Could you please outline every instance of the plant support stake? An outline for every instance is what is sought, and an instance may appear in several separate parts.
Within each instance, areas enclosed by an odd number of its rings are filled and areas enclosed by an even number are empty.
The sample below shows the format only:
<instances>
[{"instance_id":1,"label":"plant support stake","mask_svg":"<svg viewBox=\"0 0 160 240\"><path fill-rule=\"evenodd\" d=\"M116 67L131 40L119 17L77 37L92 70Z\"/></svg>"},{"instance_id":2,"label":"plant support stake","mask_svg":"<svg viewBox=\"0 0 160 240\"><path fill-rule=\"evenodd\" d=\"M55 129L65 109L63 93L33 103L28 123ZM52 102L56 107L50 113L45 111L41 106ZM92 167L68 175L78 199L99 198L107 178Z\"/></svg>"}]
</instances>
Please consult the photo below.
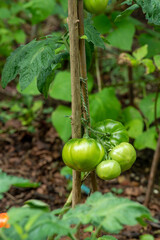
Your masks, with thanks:
<instances>
[{"instance_id":1,"label":"plant support stake","mask_svg":"<svg viewBox=\"0 0 160 240\"><path fill-rule=\"evenodd\" d=\"M86 107L87 105L87 109L88 113L83 107L83 115L85 120L89 120L89 122L87 123L90 127L90 120L89 109L88 94L87 77L87 72L86 57L85 44L85 40L83 39L81 39L81 36L84 36L85 32L84 31L84 23L83 4L83 0L78 0L78 8L79 26L79 34L80 38L79 42L79 47L80 65L80 70L81 78L84 79L85 79L85 84L83 81L81 82L82 92L83 97ZM91 176L92 190L93 192L97 191L97 188L96 175L94 170L92 173L91 171ZM87 93L87 97L86 95Z\"/></svg>"},{"instance_id":2,"label":"plant support stake","mask_svg":"<svg viewBox=\"0 0 160 240\"><path fill-rule=\"evenodd\" d=\"M157 115L157 106L159 91L160 85L158 84L156 95L154 108L155 120L156 129L159 136L158 137L157 147L155 152L154 155L153 159L150 173L149 178L147 189L147 191L146 193L144 205L147 206L149 205L150 200L153 190L154 182L157 170L159 159L160 161L160 132L158 124Z\"/></svg>"},{"instance_id":3,"label":"plant support stake","mask_svg":"<svg viewBox=\"0 0 160 240\"><path fill-rule=\"evenodd\" d=\"M77 0L68 0L68 23L69 27L70 47L70 61L71 77L71 81L72 103L72 138L81 138L81 103L80 90L80 86L79 55L79 44L78 17L78 7ZM72 207L73 207L78 203L80 202L81 198L81 173L74 170L73 171L73 185L72 190L73 188L72 197Z\"/></svg>"}]
</instances>

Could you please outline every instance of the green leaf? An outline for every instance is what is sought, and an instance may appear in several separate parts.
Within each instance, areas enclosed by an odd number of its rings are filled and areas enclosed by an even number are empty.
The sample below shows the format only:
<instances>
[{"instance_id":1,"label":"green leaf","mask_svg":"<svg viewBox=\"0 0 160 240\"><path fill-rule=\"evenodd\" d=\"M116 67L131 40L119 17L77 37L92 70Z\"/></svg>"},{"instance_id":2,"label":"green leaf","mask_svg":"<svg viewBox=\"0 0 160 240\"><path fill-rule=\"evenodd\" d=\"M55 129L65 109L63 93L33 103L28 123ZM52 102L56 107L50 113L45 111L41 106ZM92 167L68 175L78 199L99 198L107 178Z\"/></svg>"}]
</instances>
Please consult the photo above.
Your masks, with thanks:
<instances>
[{"instance_id":1,"label":"green leaf","mask_svg":"<svg viewBox=\"0 0 160 240\"><path fill-rule=\"evenodd\" d=\"M88 92L90 93L91 92L93 88L94 82L93 76L89 73L88 74L88 78L87 82L88 86Z\"/></svg>"},{"instance_id":2,"label":"green leaf","mask_svg":"<svg viewBox=\"0 0 160 240\"><path fill-rule=\"evenodd\" d=\"M104 88L101 92L93 94L92 93L89 97L90 110L91 120L94 122L92 123L97 122L103 120L107 118L117 120L121 110L121 106L119 101L118 100L115 95L115 92L113 88Z\"/></svg>"},{"instance_id":3,"label":"green leaf","mask_svg":"<svg viewBox=\"0 0 160 240\"><path fill-rule=\"evenodd\" d=\"M69 116L71 116L71 110L70 108L65 106L59 105L56 109L52 114L51 119L52 119L52 123L57 131L61 139L65 142L70 138L71 134L71 122Z\"/></svg>"},{"instance_id":4,"label":"green leaf","mask_svg":"<svg viewBox=\"0 0 160 240\"><path fill-rule=\"evenodd\" d=\"M71 102L71 77L70 72L65 71L57 73L56 77L55 77L54 81L50 87L49 94L51 98L62 100Z\"/></svg>"},{"instance_id":5,"label":"green leaf","mask_svg":"<svg viewBox=\"0 0 160 240\"><path fill-rule=\"evenodd\" d=\"M158 0L137 0L137 4L141 6L142 10L145 15L147 20L148 20L149 23L152 23L156 25L160 25L160 1Z\"/></svg>"},{"instance_id":6,"label":"green leaf","mask_svg":"<svg viewBox=\"0 0 160 240\"><path fill-rule=\"evenodd\" d=\"M84 229L84 232L93 232L94 230L92 225L89 226Z\"/></svg>"},{"instance_id":7,"label":"green leaf","mask_svg":"<svg viewBox=\"0 0 160 240\"><path fill-rule=\"evenodd\" d=\"M49 94L52 98L66 101L71 102L71 76L70 72L64 71L57 73L57 74L53 82L50 87ZM88 81L87 79L88 87L88 91L91 92L93 87L94 81L93 77L92 75L88 73Z\"/></svg>"},{"instance_id":8,"label":"green leaf","mask_svg":"<svg viewBox=\"0 0 160 240\"><path fill-rule=\"evenodd\" d=\"M66 0L60 0L60 2L65 12L66 11L67 13L68 7L68 1Z\"/></svg>"},{"instance_id":9,"label":"green leaf","mask_svg":"<svg viewBox=\"0 0 160 240\"><path fill-rule=\"evenodd\" d=\"M32 112L35 113L41 109L43 105L43 101L41 100L36 100L38 101L34 101L33 106L31 108Z\"/></svg>"},{"instance_id":10,"label":"green leaf","mask_svg":"<svg viewBox=\"0 0 160 240\"><path fill-rule=\"evenodd\" d=\"M148 45L145 45L137 49L133 52L133 56L138 60L140 61L141 60L147 55L148 51Z\"/></svg>"},{"instance_id":11,"label":"green leaf","mask_svg":"<svg viewBox=\"0 0 160 240\"><path fill-rule=\"evenodd\" d=\"M92 22L91 17L90 17L84 20L84 27L85 35L87 36L87 40L88 42L92 42L95 46L105 49L105 46L103 41L101 37L100 38L100 34L93 25Z\"/></svg>"},{"instance_id":12,"label":"green leaf","mask_svg":"<svg viewBox=\"0 0 160 240\"><path fill-rule=\"evenodd\" d=\"M154 127L152 127L150 128L146 131L142 133L142 134L138 136L134 142L134 145L136 149L141 150L147 148L149 148L155 150L157 146L157 139L158 135L156 131L156 128Z\"/></svg>"},{"instance_id":13,"label":"green leaf","mask_svg":"<svg viewBox=\"0 0 160 240\"><path fill-rule=\"evenodd\" d=\"M2 86L5 88L8 83L14 79L19 74L19 81L20 87L22 91L33 81L37 78L37 84L38 90L46 96L48 91L49 85L53 79L52 72L57 66L59 61L61 61L66 53L62 54L61 53L56 55L55 51L59 46L57 42L59 38L52 37L44 40L38 41L34 40L28 44L20 47L13 52L9 58L8 58L2 73Z\"/></svg>"},{"instance_id":14,"label":"green leaf","mask_svg":"<svg viewBox=\"0 0 160 240\"><path fill-rule=\"evenodd\" d=\"M156 68L155 67L152 60L150 59L144 59L141 61L142 63L146 68L146 74L149 74L154 72Z\"/></svg>"},{"instance_id":15,"label":"green leaf","mask_svg":"<svg viewBox=\"0 0 160 240\"><path fill-rule=\"evenodd\" d=\"M155 55L154 57L154 61L156 66L158 69L159 71L160 69L160 55Z\"/></svg>"},{"instance_id":16,"label":"green leaf","mask_svg":"<svg viewBox=\"0 0 160 240\"><path fill-rule=\"evenodd\" d=\"M10 82L15 79L15 78L18 74L19 73L19 69L18 65L20 60L21 60L23 54L22 53L25 47L26 46L21 46L18 48L12 53L11 54L7 59L7 61L3 69L2 74L2 87L5 88L9 82Z\"/></svg>"},{"instance_id":17,"label":"green leaf","mask_svg":"<svg viewBox=\"0 0 160 240\"><path fill-rule=\"evenodd\" d=\"M61 61L68 56L68 52L63 52L61 53L56 54L53 60L52 65L50 65L45 70L43 69L42 68L38 76L37 81L37 86L40 92L42 92L46 98L48 95L48 93L50 85L54 79L55 75L55 70L58 70L56 69L61 68ZM56 52L58 50L59 52L59 48L58 48L54 51Z\"/></svg>"},{"instance_id":18,"label":"green leaf","mask_svg":"<svg viewBox=\"0 0 160 240\"><path fill-rule=\"evenodd\" d=\"M141 44L139 45L143 45L147 44L148 46L148 52L147 57L150 58L154 56L155 55L160 53L160 41L159 36L157 39L157 37L150 34L144 33L140 35L139 34L138 41Z\"/></svg>"},{"instance_id":19,"label":"green leaf","mask_svg":"<svg viewBox=\"0 0 160 240\"><path fill-rule=\"evenodd\" d=\"M50 207L49 209L49 205L39 200L35 199L29 199L31 200L27 200L25 203L25 205L28 205L29 207L42 209L46 209L46 211L49 211Z\"/></svg>"},{"instance_id":20,"label":"green leaf","mask_svg":"<svg viewBox=\"0 0 160 240\"><path fill-rule=\"evenodd\" d=\"M50 66L54 59L54 50L56 47L55 42L50 39L45 39L47 40L44 40L37 42L33 40L32 42L28 44L29 46L26 45L25 48L26 48L26 52L24 52L24 60L19 64L20 70L20 79L19 77L20 86L22 90L26 88L34 79L36 77L38 78L39 73L40 75L41 70L45 71Z\"/></svg>"},{"instance_id":21,"label":"green leaf","mask_svg":"<svg viewBox=\"0 0 160 240\"><path fill-rule=\"evenodd\" d=\"M102 226L102 230L111 233L118 233L126 224L131 226L137 224L139 220L147 219L152 220L151 215L148 209L142 205L136 202L123 198L119 198L109 193L102 195L99 191L91 195L84 204L78 205L74 208L71 208L68 212L63 215L62 219L61 219L55 215L61 213L61 209L50 212L46 211L46 207L42 208L43 204L41 202L39 207L39 201L34 204L19 208L11 208L8 213L9 215L9 224L11 224L11 228L7 229L3 228L0 232L0 236L3 230L7 240L18 240L22 239L29 240L33 239L36 240L42 240L46 239L51 236L56 235L56 239L61 239L62 236L69 237L73 239L75 238L73 237L77 230L72 224L79 224L84 225L88 224L92 227L97 227ZM102 239L115 240L112 236L103 236ZM17 229L21 237L20 239L17 233ZM91 228L88 230L92 230Z\"/></svg>"},{"instance_id":22,"label":"green leaf","mask_svg":"<svg viewBox=\"0 0 160 240\"><path fill-rule=\"evenodd\" d=\"M126 0L122 2L121 5L128 4L126 5L131 5L133 0Z\"/></svg>"},{"instance_id":23,"label":"green leaf","mask_svg":"<svg viewBox=\"0 0 160 240\"><path fill-rule=\"evenodd\" d=\"M14 25L15 27L15 25L20 26L20 24L25 24L25 20L21 18L15 16L11 16L9 20L8 18L8 22L10 25ZM21 30L16 30L19 31L23 31ZM23 34L24 36L24 31Z\"/></svg>"},{"instance_id":24,"label":"green leaf","mask_svg":"<svg viewBox=\"0 0 160 240\"><path fill-rule=\"evenodd\" d=\"M133 4L133 5L129 7L118 15L115 20L115 22L119 22L128 16L130 16L133 12L135 10L139 8L138 4Z\"/></svg>"},{"instance_id":25,"label":"green leaf","mask_svg":"<svg viewBox=\"0 0 160 240\"><path fill-rule=\"evenodd\" d=\"M107 236L103 236L99 238L97 239L99 240L119 240L117 239L116 238L112 236L106 235Z\"/></svg>"},{"instance_id":26,"label":"green leaf","mask_svg":"<svg viewBox=\"0 0 160 240\"><path fill-rule=\"evenodd\" d=\"M111 28L112 27L111 23L109 19L106 15L102 14L97 16L96 15L93 19L93 22L94 26L101 34L105 34L108 33L108 32Z\"/></svg>"},{"instance_id":27,"label":"green leaf","mask_svg":"<svg viewBox=\"0 0 160 240\"><path fill-rule=\"evenodd\" d=\"M16 40L17 43L21 43L21 44L25 42L26 38L26 35L23 30L18 30L13 34L15 35L13 35L15 40Z\"/></svg>"},{"instance_id":28,"label":"green leaf","mask_svg":"<svg viewBox=\"0 0 160 240\"><path fill-rule=\"evenodd\" d=\"M18 187L31 188L36 188L41 184L37 183L33 183L26 179L18 177L8 175L0 170L0 181L1 185L0 189L0 195L2 196L1 194L7 192L10 188L12 186Z\"/></svg>"},{"instance_id":29,"label":"green leaf","mask_svg":"<svg viewBox=\"0 0 160 240\"><path fill-rule=\"evenodd\" d=\"M138 136L142 134L144 126L144 124L142 120L140 119L134 119L130 121L126 124L125 125L126 128L128 132L129 137L133 138L134 139L138 137Z\"/></svg>"},{"instance_id":30,"label":"green leaf","mask_svg":"<svg viewBox=\"0 0 160 240\"><path fill-rule=\"evenodd\" d=\"M86 56L87 70L89 70L91 66L93 60L94 46L92 42L89 42L85 41Z\"/></svg>"},{"instance_id":31,"label":"green leaf","mask_svg":"<svg viewBox=\"0 0 160 240\"><path fill-rule=\"evenodd\" d=\"M152 93L148 95L140 101L139 106L141 110L146 118L146 120L147 118L150 125L155 119L155 103L156 93ZM159 118L160 116L160 95L159 93L157 104L157 118Z\"/></svg>"},{"instance_id":32,"label":"green leaf","mask_svg":"<svg viewBox=\"0 0 160 240\"><path fill-rule=\"evenodd\" d=\"M84 205L79 205L74 208L69 210L63 217L63 220L65 220L71 224L79 223L84 224L91 224L97 227L101 225L103 230L110 233L119 233L123 229L124 225L128 225L132 226L137 224L138 222L137 218L144 219L144 218L148 219L151 218L150 212L147 208L140 204L124 198L119 198L115 196L110 193L102 195L100 192L96 192L89 197Z\"/></svg>"},{"instance_id":33,"label":"green leaf","mask_svg":"<svg viewBox=\"0 0 160 240\"><path fill-rule=\"evenodd\" d=\"M139 111L135 108L131 106L127 107L122 110L122 115L124 123L128 123L130 121L134 119L142 119L142 117Z\"/></svg>"},{"instance_id":34,"label":"green leaf","mask_svg":"<svg viewBox=\"0 0 160 240\"><path fill-rule=\"evenodd\" d=\"M57 238L57 239L61 239L62 236L70 236L74 234L75 233L75 229L71 228L69 224L65 221L62 220L57 217L51 212L46 212L46 208L41 208L43 207L38 208L38 205L35 209L33 205L33 207L11 208L8 213L9 217L9 222L11 226L11 228L7 229L3 229L3 233L7 236L7 240L18 240L22 239L29 240L33 239L36 240L43 240L56 234ZM1 237L1 232L0 235ZM20 238L19 236L20 233Z\"/></svg>"},{"instance_id":35,"label":"green leaf","mask_svg":"<svg viewBox=\"0 0 160 240\"><path fill-rule=\"evenodd\" d=\"M1 7L0 10L0 19L6 19L10 18L10 14L11 14L9 10L9 9Z\"/></svg>"},{"instance_id":36,"label":"green leaf","mask_svg":"<svg viewBox=\"0 0 160 240\"><path fill-rule=\"evenodd\" d=\"M20 88L19 82L17 85L17 91L20 93L24 95L34 95L32 96L40 95L40 93L37 87L37 79L35 78L28 87L27 87L22 91Z\"/></svg>"},{"instance_id":37,"label":"green leaf","mask_svg":"<svg viewBox=\"0 0 160 240\"><path fill-rule=\"evenodd\" d=\"M152 235L148 234L145 234L140 236L140 240L154 240L155 239Z\"/></svg>"},{"instance_id":38,"label":"green leaf","mask_svg":"<svg viewBox=\"0 0 160 240\"><path fill-rule=\"evenodd\" d=\"M108 34L107 39L110 42L111 46L121 49L121 50L130 51L132 46L134 33L135 33L135 28L134 24L133 24L127 19L124 20L126 21L122 21L119 23L115 23L116 27L112 32Z\"/></svg>"},{"instance_id":39,"label":"green leaf","mask_svg":"<svg viewBox=\"0 0 160 240\"><path fill-rule=\"evenodd\" d=\"M31 15L31 20L32 24L36 24L44 20L49 16L51 15L54 9L55 5L55 1L53 0L45 0L47 1L39 0L30 0L30 1L24 4L24 7L30 11Z\"/></svg>"},{"instance_id":40,"label":"green leaf","mask_svg":"<svg viewBox=\"0 0 160 240\"><path fill-rule=\"evenodd\" d=\"M72 169L70 167L66 166L63 166L65 167L61 168L60 172L62 176L64 176L71 175L72 177Z\"/></svg>"}]
</instances>

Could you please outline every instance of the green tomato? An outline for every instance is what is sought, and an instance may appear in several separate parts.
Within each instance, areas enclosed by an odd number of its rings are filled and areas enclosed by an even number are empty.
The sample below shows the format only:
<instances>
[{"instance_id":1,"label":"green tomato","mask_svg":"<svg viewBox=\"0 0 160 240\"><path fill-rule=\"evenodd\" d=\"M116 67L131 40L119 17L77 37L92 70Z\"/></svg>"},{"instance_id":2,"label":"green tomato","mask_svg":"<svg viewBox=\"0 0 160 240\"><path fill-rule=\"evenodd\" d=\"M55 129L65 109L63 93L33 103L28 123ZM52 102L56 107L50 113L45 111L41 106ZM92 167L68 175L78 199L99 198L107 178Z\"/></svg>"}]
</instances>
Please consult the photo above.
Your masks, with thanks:
<instances>
[{"instance_id":1,"label":"green tomato","mask_svg":"<svg viewBox=\"0 0 160 240\"><path fill-rule=\"evenodd\" d=\"M103 146L94 139L90 138L83 138L81 139L72 139L67 142L64 146L62 153L62 158L65 164L71 168L76 170L79 171L86 172L91 171L103 160L105 153Z\"/></svg>"},{"instance_id":2,"label":"green tomato","mask_svg":"<svg viewBox=\"0 0 160 240\"><path fill-rule=\"evenodd\" d=\"M84 0L84 6L87 11L91 13L97 14L104 13L106 9L108 2L108 0Z\"/></svg>"},{"instance_id":3,"label":"green tomato","mask_svg":"<svg viewBox=\"0 0 160 240\"><path fill-rule=\"evenodd\" d=\"M96 168L96 173L98 176L100 178L104 180L109 180L113 179L117 177L121 174L121 168L119 164L119 163L114 160L104 160L106 161L102 161Z\"/></svg>"},{"instance_id":4,"label":"green tomato","mask_svg":"<svg viewBox=\"0 0 160 240\"><path fill-rule=\"evenodd\" d=\"M124 126L119 122L114 120L108 119L105 120L100 122L99 122L95 124L94 129L95 130L104 134L106 134L107 135L97 134L99 138L100 138L104 145L107 150L108 150L113 146L115 146L123 142L129 142L129 137L127 132Z\"/></svg>"},{"instance_id":5,"label":"green tomato","mask_svg":"<svg viewBox=\"0 0 160 240\"><path fill-rule=\"evenodd\" d=\"M122 172L123 171L125 171L131 168L131 167L135 161L136 159L136 152L134 148L131 144L123 142L123 143L120 144L115 147L110 151L109 156L110 158L115 160L116 161L120 164Z\"/></svg>"}]
</instances>

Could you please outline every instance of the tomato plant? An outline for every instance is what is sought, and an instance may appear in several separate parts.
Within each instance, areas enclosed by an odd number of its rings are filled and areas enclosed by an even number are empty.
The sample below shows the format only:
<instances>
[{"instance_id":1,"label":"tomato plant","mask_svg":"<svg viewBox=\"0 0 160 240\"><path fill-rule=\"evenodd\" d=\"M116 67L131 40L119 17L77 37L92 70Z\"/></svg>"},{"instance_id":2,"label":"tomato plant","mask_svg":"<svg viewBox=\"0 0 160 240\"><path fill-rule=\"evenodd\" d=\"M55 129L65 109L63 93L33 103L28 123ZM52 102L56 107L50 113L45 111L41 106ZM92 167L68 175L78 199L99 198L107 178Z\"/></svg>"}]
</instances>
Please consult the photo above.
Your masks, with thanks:
<instances>
[{"instance_id":1,"label":"tomato plant","mask_svg":"<svg viewBox=\"0 0 160 240\"><path fill-rule=\"evenodd\" d=\"M102 160L104 156L105 152L105 151L102 145L95 140L91 138L83 138L79 139L75 138L68 141L65 145L62 152L62 157L65 164L75 170L84 172L93 170Z\"/></svg>"},{"instance_id":2,"label":"tomato plant","mask_svg":"<svg viewBox=\"0 0 160 240\"><path fill-rule=\"evenodd\" d=\"M100 133L98 134L97 134L103 142L106 148L107 149L108 149L112 146L115 146L123 142L128 142L129 140L128 134L125 128L120 122L110 119L106 119L106 120L99 122L96 125L95 123L94 129Z\"/></svg>"},{"instance_id":3,"label":"tomato plant","mask_svg":"<svg viewBox=\"0 0 160 240\"><path fill-rule=\"evenodd\" d=\"M84 5L86 10L91 13L98 14L105 12L106 7L108 3L108 0L84 0Z\"/></svg>"},{"instance_id":4,"label":"tomato plant","mask_svg":"<svg viewBox=\"0 0 160 240\"><path fill-rule=\"evenodd\" d=\"M113 148L109 153L109 157L112 159L113 159L119 163L121 167L121 170L124 171L128 170L132 166L136 159L136 152L134 148L131 144L123 142L123 143L120 144Z\"/></svg>"},{"instance_id":5,"label":"tomato plant","mask_svg":"<svg viewBox=\"0 0 160 240\"><path fill-rule=\"evenodd\" d=\"M114 160L104 160L106 161L102 161L96 168L96 173L98 176L100 178L104 180L109 180L113 179L117 177L121 174L121 168L118 162Z\"/></svg>"}]
</instances>

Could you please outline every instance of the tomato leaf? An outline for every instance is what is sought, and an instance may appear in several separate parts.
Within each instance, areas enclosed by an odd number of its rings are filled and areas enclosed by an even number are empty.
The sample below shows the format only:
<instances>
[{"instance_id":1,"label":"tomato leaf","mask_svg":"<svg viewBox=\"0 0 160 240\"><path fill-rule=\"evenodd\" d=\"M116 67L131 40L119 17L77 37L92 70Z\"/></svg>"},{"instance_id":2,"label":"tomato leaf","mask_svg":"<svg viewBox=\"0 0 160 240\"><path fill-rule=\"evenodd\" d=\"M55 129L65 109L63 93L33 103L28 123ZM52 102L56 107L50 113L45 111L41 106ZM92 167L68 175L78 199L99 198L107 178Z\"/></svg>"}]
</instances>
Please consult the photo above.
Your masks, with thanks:
<instances>
[{"instance_id":1,"label":"tomato leaf","mask_svg":"<svg viewBox=\"0 0 160 240\"><path fill-rule=\"evenodd\" d=\"M138 60L141 60L147 55L148 51L148 45L145 45L137 49L133 52L133 56Z\"/></svg>"},{"instance_id":2,"label":"tomato leaf","mask_svg":"<svg viewBox=\"0 0 160 240\"><path fill-rule=\"evenodd\" d=\"M92 22L92 21L90 14L88 18L84 20L84 26L85 34L87 37L86 41L91 42L96 46L101 48L105 49L105 47L104 42L100 36L100 34L93 25Z\"/></svg>"},{"instance_id":3,"label":"tomato leaf","mask_svg":"<svg viewBox=\"0 0 160 240\"><path fill-rule=\"evenodd\" d=\"M142 10L145 15L147 20L148 20L149 23L152 23L156 25L160 25L160 1L158 0L136 0L137 3L140 7L141 5Z\"/></svg>"},{"instance_id":4,"label":"tomato leaf","mask_svg":"<svg viewBox=\"0 0 160 240\"><path fill-rule=\"evenodd\" d=\"M115 196L110 193L102 195L100 192L96 192L89 197L84 205L79 205L72 209L71 209L64 215L63 220L65 220L71 224L76 224L80 223L83 224L87 224L92 223L95 227L101 225L103 230L112 233L119 233L123 229L123 225L128 225L132 226L137 224L138 222L137 218L144 219L142 218L151 219L151 216L149 211L147 208L140 204L124 198L119 198Z\"/></svg>"},{"instance_id":5,"label":"tomato leaf","mask_svg":"<svg viewBox=\"0 0 160 240\"><path fill-rule=\"evenodd\" d=\"M68 107L61 105L59 105L54 112L53 112L51 117L52 123L56 129L61 139L65 142L70 138L71 134L71 119L70 121L69 116L71 116L71 109Z\"/></svg>"},{"instance_id":6,"label":"tomato leaf","mask_svg":"<svg viewBox=\"0 0 160 240\"><path fill-rule=\"evenodd\" d=\"M108 33L112 26L112 25L109 19L106 15L102 14L100 15L98 15L93 18L93 23L95 27L101 34L105 34Z\"/></svg>"},{"instance_id":7,"label":"tomato leaf","mask_svg":"<svg viewBox=\"0 0 160 240\"><path fill-rule=\"evenodd\" d=\"M155 55L154 57L154 61L156 66L158 69L159 71L160 69L160 55Z\"/></svg>"},{"instance_id":8,"label":"tomato leaf","mask_svg":"<svg viewBox=\"0 0 160 240\"><path fill-rule=\"evenodd\" d=\"M0 199L4 196L1 194L7 192L10 188L11 186L27 188L27 187L30 188L36 188L41 184L32 182L31 181L26 179L14 176L8 175L0 170L0 185L1 183L0 192Z\"/></svg>"},{"instance_id":9,"label":"tomato leaf","mask_svg":"<svg viewBox=\"0 0 160 240\"><path fill-rule=\"evenodd\" d=\"M89 96L90 112L92 123L97 122L109 118L107 119L112 119L117 120L119 113L120 115L121 107L120 103L118 100L115 95L115 92L113 88L104 88L103 90L97 93L93 94L92 94Z\"/></svg>"},{"instance_id":10,"label":"tomato leaf","mask_svg":"<svg viewBox=\"0 0 160 240\"><path fill-rule=\"evenodd\" d=\"M128 132L129 136L129 137L134 138L138 137L142 132L144 127L143 119L139 111L133 107L131 106L128 107L124 109L123 108L122 115L123 121L126 128Z\"/></svg>"},{"instance_id":11,"label":"tomato leaf","mask_svg":"<svg viewBox=\"0 0 160 240\"><path fill-rule=\"evenodd\" d=\"M45 1L41 0L30 0L30 1L25 3L24 6L30 13L31 20L32 24L36 24L44 20L49 16L51 15L55 7L55 3L57 3L53 0L49 0Z\"/></svg>"},{"instance_id":12,"label":"tomato leaf","mask_svg":"<svg viewBox=\"0 0 160 240\"><path fill-rule=\"evenodd\" d=\"M98 240L119 240L114 237L109 235L108 235L104 236L103 236L97 239Z\"/></svg>"},{"instance_id":13,"label":"tomato leaf","mask_svg":"<svg viewBox=\"0 0 160 240\"><path fill-rule=\"evenodd\" d=\"M145 219L153 220L150 213L148 209L142 205L136 202L123 198L119 198L109 193L102 195L99 191L91 195L84 204L76 205L76 207L71 209L66 213L65 213L61 219L56 214L60 214L63 209L55 210L51 212L47 212L45 208L41 207L41 203L38 209L39 203L33 204L32 207L11 208L8 213L9 217L9 223L12 227L9 229L2 229L3 236L5 235L7 239L18 240L22 239L22 235L27 240L33 239L36 240L42 240L54 235L56 235L56 239L59 239L63 236L73 237L77 230L76 226L73 229L73 224L79 224L84 225L89 224L90 228L87 230L91 231L93 227L97 227L101 225L103 230L112 233L117 233L126 225L132 226ZM106 235L98 239L116 240L117 239L109 235L107 237ZM1 237L1 231L0 234Z\"/></svg>"},{"instance_id":14,"label":"tomato leaf","mask_svg":"<svg viewBox=\"0 0 160 240\"><path fill-rule=\"evenodd\" d=\"M71 102L71 77L70 72L64 71L62 73L62 71L58 73L57 74L55 78L53 83L51 84L49 92L50 97L55 98L53 99L58 99Z\"/></svg>"},{"instance_id":15,"label":"tomato leaf","mask_svg":"<svg viewBox=\"0 0 160 240\"><path fill-rule=\"evenodd\" d=\"M134 145L136 149L141 150L147 148L149 148L155 150L157 145L157 141L158 135L156 131L155 127L152 127L150 128L146 131L139 135L134 142Z\"/></svg>"},{"instance_id":16,"label":"tomato leaf","mask_svg":"<svg viewBox=\"0 0 160 240\"><path fill-rule=\"evenodd\" d=\"M122 50L130 51L132 46L134 34L135 32L135 26L130 20L129 22L129 18L124 18L126 19L120 22L116 23L115 24L115 29L111 32L108 34L107 39L110 43L113 46Z\"/></svg>"},{"instance_id":17,"label":"tomato leaf","mask_svg":"<svg viewBox=\"0 0 160 240\"><path fill-rule=\"evenodd\" d=\"M126 17L131 15L133 12L135 10L139 8L138 4L135 4L129 7L118 15L115 20L115 22L119 22Z\"/></svg>"},{"instance_id":18,"label":"tomato leaf","mask_svg":"<svg viewBox=\"0 0 160 240\"><path fill-rule=\"evenodd\" d=\"M148 121L149 125L150 124L155 120L155 112L154 114L155 110L154 111L155 107L155 102L156 94L154 93L150 93L152 94L149 94L144 98L140 101L139 106L144 115ZM160 116L160 95L158 96L157 107L157 118L159 118Z\"/></svg>"},{"instance_id":19,"label":"tomato leaf","mask_svg":"<svg viewBox=\"0 0 160 240\"><path fill-rule=\"evenodd\" d=\"M47 95L49 86L54 77L53 78L53 74L56 68L60 66L59 64L66 55L67 54L66 50L61 53L55 54L55 50L60 46L57 43L59 37L52 37L44 40L38 41L34 40L25 46L21 46L12 53L10 57L8 57L7 61L4 67L2 74L2 87L5 88L10 81L14 80L19 75L19 83L21 91L22 91L32 83L36 77L37 81L37 86L39 91L44 94L45 98Z\"/></svg>"}]
</instances>

